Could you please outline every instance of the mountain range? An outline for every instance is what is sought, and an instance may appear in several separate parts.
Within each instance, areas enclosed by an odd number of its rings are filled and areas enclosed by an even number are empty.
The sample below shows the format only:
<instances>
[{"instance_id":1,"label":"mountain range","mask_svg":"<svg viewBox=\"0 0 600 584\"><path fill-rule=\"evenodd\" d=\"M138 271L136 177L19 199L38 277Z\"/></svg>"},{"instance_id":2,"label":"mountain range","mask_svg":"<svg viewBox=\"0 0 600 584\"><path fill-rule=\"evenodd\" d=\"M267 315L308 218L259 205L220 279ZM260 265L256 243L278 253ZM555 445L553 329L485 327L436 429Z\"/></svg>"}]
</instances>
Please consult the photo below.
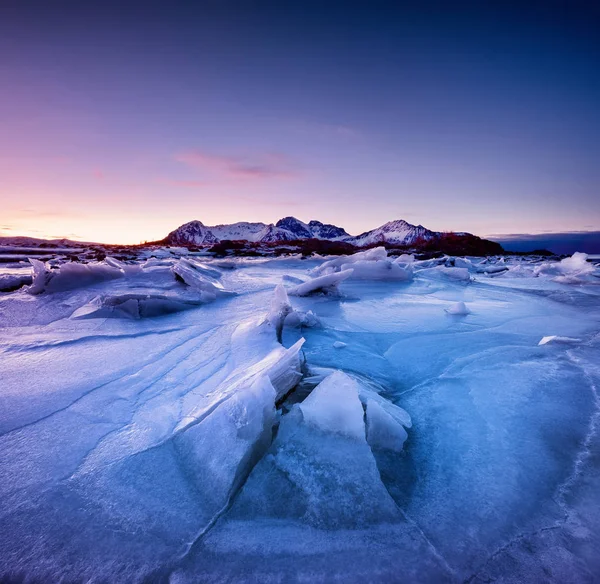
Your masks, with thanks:
<instances>
[{"instance_id":1,"label":"mountain range","mask_svg":"<svg viewBox=\"0 0 600 584\"><path fill-rule=\"evenodd\" d=\"M429 230L421 225L415 226L403 220L391 221L375 229L353 236L340 227L314 220L305 223L293 217L284 217L274 224L240 222L206 227L201 221L195 220L180 226L165 238L164 243L181 246L202 246L215 244L221 241L228 240L269 243L308 239L317 239L349 243L360 247L378 243L387 243L401 245L411 245L418 241L422 242L436 239L444 234Z\"/></svg>"}]
</instances>

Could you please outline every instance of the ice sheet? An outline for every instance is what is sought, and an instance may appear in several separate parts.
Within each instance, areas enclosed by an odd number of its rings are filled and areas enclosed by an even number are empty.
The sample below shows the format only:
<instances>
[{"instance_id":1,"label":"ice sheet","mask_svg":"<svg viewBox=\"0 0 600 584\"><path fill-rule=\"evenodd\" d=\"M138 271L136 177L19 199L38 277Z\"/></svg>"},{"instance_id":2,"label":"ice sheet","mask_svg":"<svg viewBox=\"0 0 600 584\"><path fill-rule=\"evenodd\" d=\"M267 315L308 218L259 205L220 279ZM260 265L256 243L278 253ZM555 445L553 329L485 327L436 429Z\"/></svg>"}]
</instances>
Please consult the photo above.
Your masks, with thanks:
<instances>
[{"instance_id":1,"label":"ice sheet","mask_svg":"<svg viewBox=\"0 0 600 584\"><path fill-rule=\"evenodd\" d=\"M165 248L156 257L124 262L36 264L38 295L19 288L0 297L0 581L215 582L219 581L404 582L593 582L599 578L600 493L600 288L597 267L579 254L559 262L536 258L391 258L379 247L355 257L202 260ZM412 272L412 280L377 279L387 263ZM342 278L346 266L368 271L366 278ZM291 288L304 286L308 295L287 296ZM319 294L317 290L339 285L338 294ZM171 312L178 303L189 309Z\"/></svg>"}]
</instances>

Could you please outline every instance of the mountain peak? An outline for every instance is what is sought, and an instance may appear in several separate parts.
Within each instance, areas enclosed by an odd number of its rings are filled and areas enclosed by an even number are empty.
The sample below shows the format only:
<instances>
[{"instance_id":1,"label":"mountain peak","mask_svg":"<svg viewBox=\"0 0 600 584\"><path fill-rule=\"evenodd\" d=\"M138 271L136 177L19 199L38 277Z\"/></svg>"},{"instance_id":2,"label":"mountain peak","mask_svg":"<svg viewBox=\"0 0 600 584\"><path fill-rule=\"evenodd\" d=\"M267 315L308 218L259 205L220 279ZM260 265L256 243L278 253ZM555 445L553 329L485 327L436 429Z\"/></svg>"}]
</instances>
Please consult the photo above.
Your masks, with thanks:
<instances>
[{"instance_id":1,"label":"mountain peak","mask_svg":"<svg viewBox=\"0 0 600 584\"><path fill-rule=\"evenodd\" d=\"M313 235L308 225L299 220L292 216L288 216L281 219L275 224L276 227L288 231L294 235L295 235L297 239L312 238Z\"/></svg>"},{"instance_id":2,"label":"mountain peak","mask_svg":"<svg viewBox=\"0 0 600 584\"><path fill-rule=\"evenodd\" d=\"M167 236L166 241L174 245L205 245L217 243L219 240L200 220L194 220L182 225Z\"/></svg>"}]
</instances>

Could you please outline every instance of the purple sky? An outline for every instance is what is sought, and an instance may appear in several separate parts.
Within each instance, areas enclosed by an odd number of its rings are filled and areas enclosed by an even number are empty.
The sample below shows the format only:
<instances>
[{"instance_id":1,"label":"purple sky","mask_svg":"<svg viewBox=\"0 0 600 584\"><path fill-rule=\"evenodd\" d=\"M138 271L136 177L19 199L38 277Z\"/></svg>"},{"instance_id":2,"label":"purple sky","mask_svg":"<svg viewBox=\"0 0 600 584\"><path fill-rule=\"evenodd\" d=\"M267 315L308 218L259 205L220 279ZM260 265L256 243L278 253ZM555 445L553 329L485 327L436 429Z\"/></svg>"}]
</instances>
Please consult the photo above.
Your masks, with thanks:
<instances>
[{"instance_id":1,"label":"purple sky","mask_svg":"<svg viewBox=\"0 0 600 584\"><path fill-rule=\"evenodd\" d=\"M467 230L481 235L600 229L600 13L596 2L482 3L388 3L236 2L42 2L9 0L0 4L0 235L25 235L129 243L161 238L180 224L196 218L208 224L245 220L272 222L286 215L335 223L356 234L398 217L437 230Z\"/></svg>"}]
</instances>

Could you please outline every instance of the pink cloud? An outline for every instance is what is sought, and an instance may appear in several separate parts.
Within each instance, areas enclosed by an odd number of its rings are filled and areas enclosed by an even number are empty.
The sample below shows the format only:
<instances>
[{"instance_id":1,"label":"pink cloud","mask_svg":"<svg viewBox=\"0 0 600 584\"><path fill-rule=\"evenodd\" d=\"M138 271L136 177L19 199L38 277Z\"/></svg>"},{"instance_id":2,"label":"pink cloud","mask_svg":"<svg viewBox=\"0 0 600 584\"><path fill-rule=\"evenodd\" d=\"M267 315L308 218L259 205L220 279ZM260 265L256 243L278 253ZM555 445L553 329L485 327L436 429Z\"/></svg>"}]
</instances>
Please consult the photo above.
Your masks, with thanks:
<instances>
[{"instance_id":1,"label":"pink cloud","mask_svg":"<svg viewBox=\"0 0 600 584\"><path fill-rule=\"evenodd\" d=\"M189 166L230 178L239 179L256 179L291 178L298 175L298 171L292 168L286 157L280 154L265 154L253 157L241 157L210 154L196 150L179 153L174 159Z\"/></svg>"}]
</instances>

